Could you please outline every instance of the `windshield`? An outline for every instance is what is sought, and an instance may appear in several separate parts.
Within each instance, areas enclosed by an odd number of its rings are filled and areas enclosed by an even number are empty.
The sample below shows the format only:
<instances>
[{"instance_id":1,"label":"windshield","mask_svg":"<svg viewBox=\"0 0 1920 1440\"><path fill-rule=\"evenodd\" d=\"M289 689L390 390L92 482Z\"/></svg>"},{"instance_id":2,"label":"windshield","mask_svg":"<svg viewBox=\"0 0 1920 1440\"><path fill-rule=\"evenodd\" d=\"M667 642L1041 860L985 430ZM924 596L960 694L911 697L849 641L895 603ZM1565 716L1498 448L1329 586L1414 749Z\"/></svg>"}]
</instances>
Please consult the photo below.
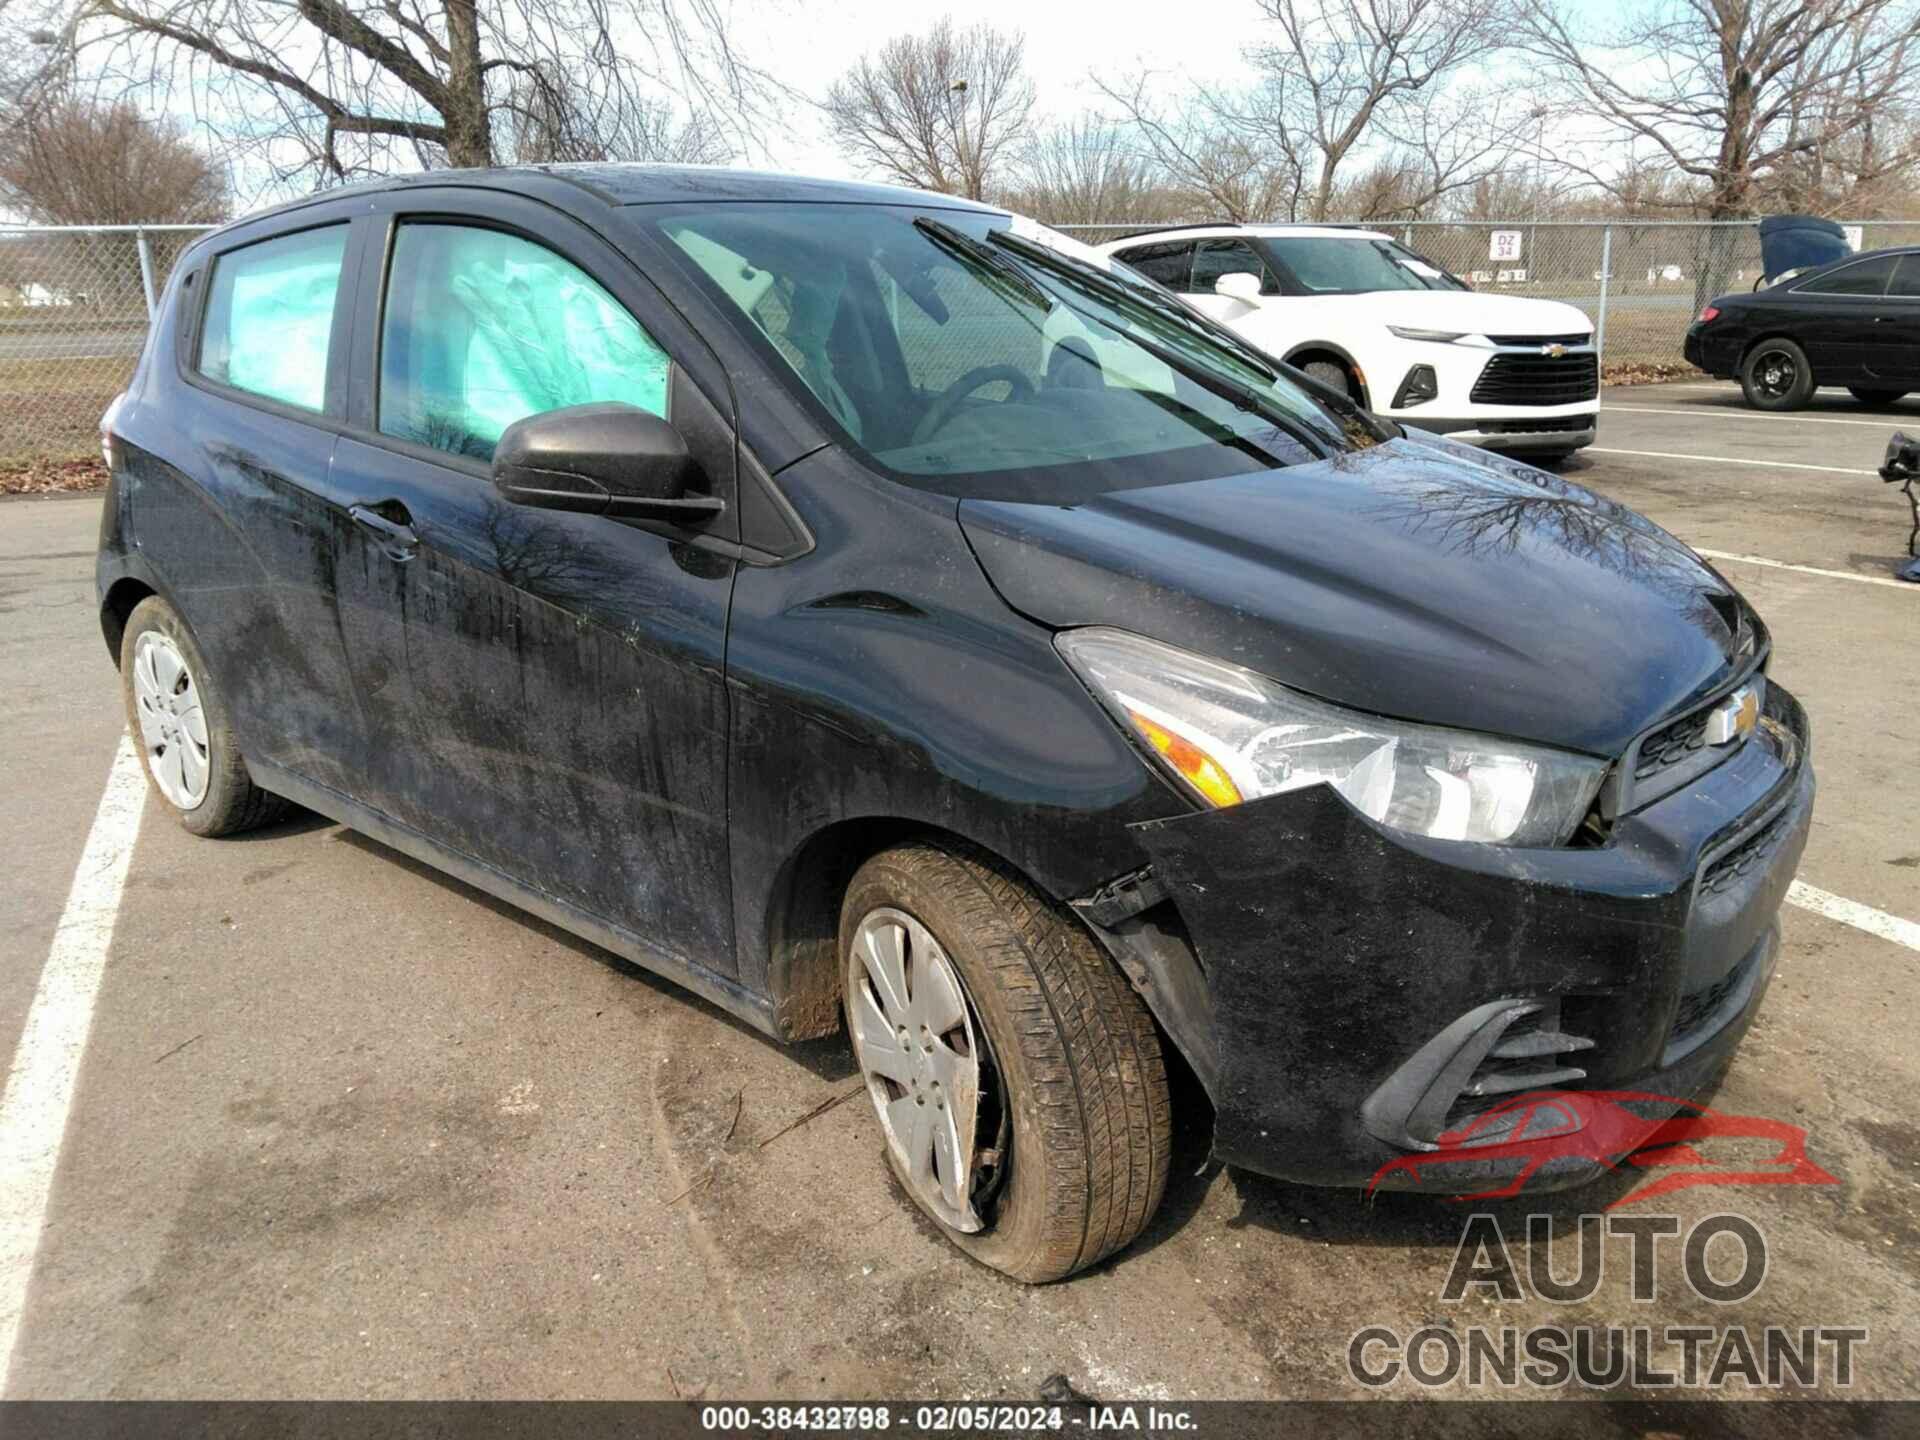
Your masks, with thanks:
<instances>
[{"instance_id":1,"label":"windshield","mask_svg":"<svg viewBox=\"0 0 1920 1440\"><path fill-rule=\"evenodd\" d=\"M1457 280L1404 247L1388 240L1364 237L1302 236L1267 236L1260 239L1271 260L1297 283L1296 294L1351 294L1401 290L1449 290L1463 288Z\"/></svg>"},{"instance_id":2,"label":"windshield","mask_svg":"<svg viewBox=\"0 0 1920 1440\"><path fill-rule=\"evenodd\" d=\"M650 208L648 214L707 285L719 292L786 381L814 404L866 455L895 477L947 493L1065 503L1104 491L1275 468L1372 442L1363 427L1335 416L1261 359L1169 297L1091 250L1026 221L980 212L888 206L730 203Z\"/></svg>"}]
</instances>

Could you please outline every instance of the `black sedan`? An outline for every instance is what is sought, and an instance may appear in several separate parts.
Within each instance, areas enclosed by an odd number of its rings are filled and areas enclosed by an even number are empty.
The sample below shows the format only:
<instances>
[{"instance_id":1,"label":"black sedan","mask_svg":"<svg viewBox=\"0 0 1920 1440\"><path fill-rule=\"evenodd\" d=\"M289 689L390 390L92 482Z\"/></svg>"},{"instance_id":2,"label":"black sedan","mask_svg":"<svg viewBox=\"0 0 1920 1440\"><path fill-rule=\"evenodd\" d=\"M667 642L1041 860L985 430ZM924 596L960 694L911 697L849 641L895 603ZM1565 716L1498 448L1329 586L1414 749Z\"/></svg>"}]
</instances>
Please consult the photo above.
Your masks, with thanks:
<instances>
[{"instance_id":1,"label":"black sedan","mask_svg":"<svg viewBox=\"0 0 1920 1440\"><path fill-rule=\"evenodd\" d=\"M1885 405L1920 387L1920 247L1899 247L1852 255L1797 274L1752 293L1721 296L1705 307L1686 335L1685 359L1718 378L1739 378L1749 405L1768 410L1790 410L1803 406L1818 386L1846 387L1863 404Z\"/></svg>"},{"instance_id":2,"label":"black sedan","mask_svg":"<svg viewBox=\"0 0 1920 1440\"><path fill-rule=\"evenodd\" d=\"M1181 1055L1211 1098L1217 1155L1295 1181L1356 1186L1518 1093L1579 1084L1687 1097L1719 1071L1752 1021L1776 963L1779 908L1809 830L1814 784L1802 707L1768 675L1769 633L1742 597L1687 547L1633 512L1523 464L1375 420L1085 247L995 208L901 190L696 169L591 166L441 173L326 194L196 239L178 264L131 387L102 425L113 472L97 564L102 623L154 790L188 832L217 837L305 805L664 974L782 1042L849 1032L882 1146L910 1199L971 1256L1029 1282L1089 1266L1139 1234L1164 1192L1176 1124L1166 1064ZM1455 1190L1522 1175L1511 1146L1384 1182ZM1539 1166L1539 1185L1589 1179L1600 1165Z\"/></svg>"}]
</instances>

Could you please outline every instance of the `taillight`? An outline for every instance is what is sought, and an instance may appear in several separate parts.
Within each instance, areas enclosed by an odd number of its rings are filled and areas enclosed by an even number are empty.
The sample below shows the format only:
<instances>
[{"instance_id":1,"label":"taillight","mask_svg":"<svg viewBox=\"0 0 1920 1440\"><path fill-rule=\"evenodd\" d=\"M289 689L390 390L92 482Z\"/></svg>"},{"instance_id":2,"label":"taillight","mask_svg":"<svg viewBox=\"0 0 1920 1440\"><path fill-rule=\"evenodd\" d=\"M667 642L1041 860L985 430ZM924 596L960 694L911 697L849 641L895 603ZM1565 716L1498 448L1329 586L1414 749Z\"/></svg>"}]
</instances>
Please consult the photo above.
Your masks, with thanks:
<instances>
[{"instance_id":1,"label":"taillight","mask_svg":"<svg viewBox=\"0 0 1920 1440\"><path fill-rule=\"evenodd\" d=\"M114 467L114 439L113 424L125 398L125 391L114 397L102 415L99 424L99 432L103 462L110 473Z\"/></svg>"},{"instance_id":2,"label":"taillight","mask_svg":"<svg viewBox=\"0 0 1920 1440\"><path fill-rule=\"evenodd\" d=\"M1721 312L1714 305L1708 305L1703 308L1698 317L1698 323L1707 323L1716 319Z\"/></svg>"}]
</instances>

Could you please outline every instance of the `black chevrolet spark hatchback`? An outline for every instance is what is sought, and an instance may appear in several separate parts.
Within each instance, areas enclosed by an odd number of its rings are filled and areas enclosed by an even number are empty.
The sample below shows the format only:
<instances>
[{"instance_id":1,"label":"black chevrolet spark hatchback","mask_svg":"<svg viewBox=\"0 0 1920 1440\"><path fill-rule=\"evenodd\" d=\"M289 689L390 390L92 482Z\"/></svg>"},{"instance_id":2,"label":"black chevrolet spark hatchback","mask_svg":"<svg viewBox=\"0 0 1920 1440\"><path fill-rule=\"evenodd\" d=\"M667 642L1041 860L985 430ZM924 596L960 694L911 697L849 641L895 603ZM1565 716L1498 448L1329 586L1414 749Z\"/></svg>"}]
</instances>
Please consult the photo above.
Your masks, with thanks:
<instances>
[{"instance_id":1,"label":"black chevrolet spark hatchback","mask_svg":"<svg viewBox=\"0 0 1920 1440\"><path fill-rule=\"evenodd\" d=\"M725 171L595 166L430 175L326 195L224 228L184 254L132 385L103 422L113 475L97 566L103 622L154 788L190 832L219 836L304 805L659 971L783 1041L847 1030L900 1185L970 1255L1026 1281L1064 1277L1127 1244L1162 1197L1173 1128L1166 1065L1176 1050L1210 1096L1214 1154L1301 1183L1485 1188L1513 1151L1500 1125L1430 1164L1397 1167L1522 1091L1598 1087L1685 1097L1711 1081L1748 1026L1776 963L1779 906L1806 839L1814 788L1803 710L1768 674L1769 634L1742 598L1691 550L1639 516L1539 471L1380 421L1284 369L1139 277L1018 216L941 196ZM1589 1179L1596 1161L1539 1165L1533 1185Z\"/></svg>"}]
</instances>

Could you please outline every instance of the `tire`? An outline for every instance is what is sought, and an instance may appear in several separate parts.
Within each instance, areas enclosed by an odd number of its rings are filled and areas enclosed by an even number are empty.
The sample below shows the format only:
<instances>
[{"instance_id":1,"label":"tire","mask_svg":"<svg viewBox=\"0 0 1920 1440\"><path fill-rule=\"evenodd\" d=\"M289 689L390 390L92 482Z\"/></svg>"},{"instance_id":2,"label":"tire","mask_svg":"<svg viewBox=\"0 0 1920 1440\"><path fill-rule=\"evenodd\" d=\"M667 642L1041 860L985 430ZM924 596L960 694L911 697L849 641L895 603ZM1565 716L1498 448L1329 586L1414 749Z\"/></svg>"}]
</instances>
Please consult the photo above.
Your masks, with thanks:
<instances>
[{"instance_id":1,"label":"tire","mask_svg":"<svg viewBox=\"0 0 1920 1440\"><path fill-rule=\"evenodd\" d=\"M1858 387L1847 387L1855 400L1864 405L1879 407L1891 406L1903 398L1908 392L1899 390L1873 389Z\"/></svg>"},{"instance_id":2,"label":"tire","mask_svg":"<svg viewBox=\"0 0 1920 1440\"><path fill-rule=\"evenodd\" d=\"M123 633L120 666L123 694L130 730L136 740L152 793L190 833L207 837L228 835L262 825L285 815L288 803L254 785L233 735L230 712L192 635L171 604L152 595L135 606ZM178 675L169 668L178 660Z\"/></svg>"},{"instance_id":3,"label":"tire","mask_svg":"<svg viewBox=\"0 0 1920 1440\"><path fill-rule=\"evenodd\" d=\"M1782 411L1798 409L1804 405L1815 388L1813 372L1804 351L1790 339L1776 338L1761 341L1751 349L1743 362L1740 378L1745 397L1750 406L1761 410Z\"/></svg>"},{"instance_id":4,"label":"tire","mask_svg":"<svg viewBox=\"0 0 1920 1440\"><path fill-rule=\"evenodd\" d=\"M1329 387L1347 395L1357 403L1358 399L1348 370L1338 362L1327 360L1313 360L1299 367L1303 373Z\"/></svg>"},{"instance_id":5,"label":"tire","mask_svg":"<svg viewBox=\"0 0 1920 1440\"><path fill-rule=\"evenodd\" d=\"M886 1156L902 1188L950 1240L974 1259L1025 1283L1053 1282L1095 1263L1132 1242L1155 1212L1165 1191L1171 1147L1171 1112L1164 1061L1152 1017L1117 969L1074 918L982 852L954 841L928 840L882 852L857 871L844 899L840 929L847 1025L886 1140ZM857 995L872 975L855 944L866 944L866 925L891 923L898 916L924 927L961 982L972 1049L981 1058L980 1113L972 1231L965 1228L910 1175L886 1107L910 1102L902 1086L876 1072L875 1045L863 1044L860 1011L878 992ZM909 950L908 976L923 978L929 971L916 939ZM883 1038L891 1045L895 1031L883 1021Z\"/></svg>"}]
</instances>

